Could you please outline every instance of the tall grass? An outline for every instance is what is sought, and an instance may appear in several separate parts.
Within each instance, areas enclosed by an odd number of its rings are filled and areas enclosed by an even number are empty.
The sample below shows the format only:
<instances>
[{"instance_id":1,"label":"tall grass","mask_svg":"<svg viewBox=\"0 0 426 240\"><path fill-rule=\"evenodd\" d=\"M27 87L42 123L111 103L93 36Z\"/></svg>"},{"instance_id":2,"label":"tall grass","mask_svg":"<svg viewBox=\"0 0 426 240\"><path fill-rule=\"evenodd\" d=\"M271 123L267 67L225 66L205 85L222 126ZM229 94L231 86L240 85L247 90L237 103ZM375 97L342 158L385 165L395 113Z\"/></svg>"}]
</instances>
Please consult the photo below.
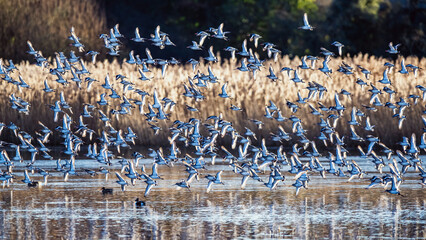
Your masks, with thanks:
<instances>
[{"instance_id":1,"label":"tall grass","mask_svg":"<svg viewBox=\"0 0 426 240\"><path fill-rule=\"evenodd\" d=\"M52 129L61 125L61 121L53 122L53 111L47 106L59 100L59 93L63 90L66 100L72 108L72 113L65 110L73 119L75 126L85 103L94 105L109 116L113 127L124 131L130 126L138 136L137 145L167 145L167 138L170 134L169 128L175 120L187 121L191 118L197 118L203 121L209 116L223 114L223 119L232 122L233 127L243 135L246 127L252 129L260 138L265 137L270 144L270 133L277 131L278 125L282 125L287 132L291 132L291 121L279 122L264 117L266 107L271 99L280 108L284 117L296 116L301 119L308 138L314 140L320 133L319 121L321 117L311 115L307 104L298 104L300 108L295 114L286 106L287 100L296 103L298 91L304 97L308 95L307 82L315 81L327 88L324 99L320 102L327 106L334 106L334 94L344 89L352 94L351 99L340 94L340 99L346 110L337 125L336 130L341 136L350 134L348 123L352 106L362 110L376 127L374 133L369 133L364 130L365 118L361 121L361 126L356 127L357 133L364 137L368 134L376 135L386 144L394 146L404 137L416 133L419 138L422 132L423 123L421 118L422 112L425 108L421 98L416 106L412 100L407 98L411 94L421 95L421 91L414 87L419 84L425 84L425 73L421 70L416 78L412 73L405 75L399 73L401 58L396 60L394 70L389 74L392 84L391 88L397 92L392 103L398 102L400 96L412 105L405 110L406 120L400 130L397 126L398 120L392 117L392 111L384 107L378 107L376 112L366 110L362 105L369 105L370 86L365 86L363 90L355 82L358 77L382 90L384 85L378 82L382 77L387 59L364 55L358 55L354 57L334 58L328 63L333 70L330 78L318 70L298 70L305 83L293 83L285 72L279 73L280 69L285 66L295 68L302 63L298 57L291 59L287 56L280 57L277 62L270 60L264 62L265 68L258 72L255 80L250 73L237 71L238 63L225 59L211 65L213 73L217 76L220 82L201 89L205 97L205 101L197 101L183 96L184 84L188 84L188 77L195 76L189 64L168 66L165 78L161 78L161 69L151 66L151 72L146 75L155 77L149 81L139 81L140 76L135 66L115 61L99 61L94 64L86 61L86 66L91 73L90 77L98 80L89 92L84 84L80 90L72 81L68 86L64 86L55 82L56 76L49 74L49 69L43 69L28 62L23 62L17 65L19 72L15 71L11 76L17 80L19 73L32 89L22 89L19 93L16 86L4 81L0 82L0 120L6 124L12 122L19 126L21 130L33 133L41 128L36 123L40 121ZM116 91L130 99L141 99L133 90L123 94L122 85L114 78L118 74L125 75L127 79L135 84L133 88L143 90L151 94L148 98L143 111L148 112L147 104L153 104L152 94L155 88L160 98L167 97L177 103L174 110L169 113L169 120L161 120L156 124L163 129L156 136L146 121L145 116L140 114L136 107L131 114L122 115L117 119L109 113L112 108L118 110L121 100L109 99L109 106L99 106L97 102L101 93L111 93L100 86L108 73ZM8 97L13 93L31 104L28 116L11 109ZM98 117L97 110L94 110L92 119L85 119L85 123L98 134L107 129ZM342 61L354 67L354 75L346 75L335 71ZM426 69L426 60L408 56L404 63L418 66L422 69ZM227 92L232 97L226 100L218 96L224 82L228 82ZM368 81L355 65L361 65L373 72ZM281 80L273 82L267 78L269 65ZM56 92L47 94L42 91L45 78ZM3 140L17 141L6 128L1 136ZM208 64L201 59L198 68L201 72L207 74ZM264 128L259 130L250 119L256 119L264 122ZM388 94L384 93L379 96L382 103L389 101ZM233 111L229 109L232 104L241 107L244 111ZM187 111L186 105L196 107L200 112ZM318 109L317 98L308 101ZM52 144L59 144L59 138L53 138ZM72 74L66 73L63 78L70 79ZM323 112L325 119L330 114ZM228 141L230 137L225 137L224 142ZM322 63L318 61L316 69ZM352 142L346 139L347 144ZM285 147L291 144L284 143Z\"/></svg>"},{"instance_id":2,"label":"tall grass","mask_svg":"<svg viewBox=\"0 0 426 240\"><path fill-rule=\"evenodd\" d=\"M44 1L36 0L20 0L14 1L0 0L0 21L2 25L0 29L0 42L2 46L0 49L0 55L3 57L17 59L32 59L25 52L27 48L25 41L30 40L37 49L42 51L45 56L52 56L55 51L65 51L69 43L67 40L71 26L76 27L76 33L86 45L86 49L95 49L100 47L101 43L94 37L105 31L106 27L106 17L100 2L95 0L48 0Z\"/></svg>"}]
</instances>

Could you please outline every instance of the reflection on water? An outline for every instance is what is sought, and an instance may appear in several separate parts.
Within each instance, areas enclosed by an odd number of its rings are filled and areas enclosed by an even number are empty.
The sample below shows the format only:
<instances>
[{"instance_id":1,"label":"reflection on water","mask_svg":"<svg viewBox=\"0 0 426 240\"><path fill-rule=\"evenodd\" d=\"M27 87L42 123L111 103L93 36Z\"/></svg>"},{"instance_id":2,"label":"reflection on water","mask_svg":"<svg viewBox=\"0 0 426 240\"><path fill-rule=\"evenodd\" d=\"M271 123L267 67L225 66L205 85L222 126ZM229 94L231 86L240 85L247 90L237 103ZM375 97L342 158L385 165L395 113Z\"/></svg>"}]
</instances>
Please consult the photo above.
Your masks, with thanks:
<instances>
[{"instance_id":1,"label":"reflection on water","mask_svg":"<svg viewBox=\"0 0 426 240\"><path fill-rule=\"evenodd\" d=\"M139 239L143 238L168 239L196 239L213 238L218 239L241 238L304 238L308 239L401 238L426 238L426 202L425 191L416 181L416 173L409 173L402 189L404 196L396 196L386 193L383 188L363 189L368 183L367 179L347 183L337 178L330 177L323 179L314 176L308 189L301 190L299 195L295 197L291 174L287 176L287 180L274 191L270 191L260 183L250 180L245 190L239 190L240 177L229 172L223 174L225 185L215 185L210 193L205 192L206 183L205 178L191 184L191 190L175 190L173 185L185 176L166 167L158 169L168 179L161 182L146 199L147 207L135 208L134 199L143 196L145 184L140 181L124 192L120 192L114 177L106 182L102 175L91 178L86 175L74 176L64 183L60 175L52 175L47 186L36 188L29 188L18 179L10 186L0 190L0 239L113 239L122 238ZM101 186L114 187L114 195L101 195ZM215 166L210 169L212 173L228 166Z\"/></svg>"}]
</instances>

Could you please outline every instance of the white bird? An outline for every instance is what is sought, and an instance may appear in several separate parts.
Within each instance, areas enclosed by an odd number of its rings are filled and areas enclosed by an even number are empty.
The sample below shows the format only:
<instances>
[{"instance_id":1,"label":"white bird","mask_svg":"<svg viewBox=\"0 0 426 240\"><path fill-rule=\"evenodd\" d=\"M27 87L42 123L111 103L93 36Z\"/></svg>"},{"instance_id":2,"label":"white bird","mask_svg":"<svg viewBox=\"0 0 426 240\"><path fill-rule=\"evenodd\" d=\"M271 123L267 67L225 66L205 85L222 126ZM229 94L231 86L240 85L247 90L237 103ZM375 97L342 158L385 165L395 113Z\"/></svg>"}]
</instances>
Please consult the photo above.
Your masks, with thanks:
<instances>
[{"instance_id":1,"label":"white bird","mask_svg":"<svg viewBox=\"0 0 426 240\"><path fill-rule=\"evenodd\" d=\"M344 46L343 44L337 41L334 42L330 45L332 45L338 48L338 51L340 57L342 54L342 49Z\"/></svg>"},{"instance_id":2,"label":"white bird","mask_svg":"<svg viewBox=\"0 0 426 240\"><path fill-rule=\"evenodd\" d=\"M156 62L153 58L149 49L147 47L145 50L147 57L144 62L147 64L155 64Z\"/></svg>"},{"instance_id":3,"label":"white bird","mask_svg":"<svg viewBox=\"0 0 426 240\"><path fill-rule=\"evenodd\" d=\"M308 30L312 31L313 29L313 27L309 24L308 19L307 13L304 13L304 15L303 19L304 25L298 28L304 30Z\"/></svg>"},{"instance_id":4,"label":"white bird","mask_svg":"<svg viewBox=\"0 0 426 240\"><path fill-rule=\"evenodd\" d=\"M123 191L125 191L125 186L128 185L127 181L124 180L118 172L115 172L116 175L118 179L119 180L115 182L119 184L120 184L122 192Z\"/></svg>"},{"instance_id":5,"label":"white bird","mask_svg":"<svg viewBox=\"0 0 426 240\"><path fill-rule=\"evenodd\" d=\"M212 36L219 39L228 40L228 38L224 35L229 32L223 32L223 25L225 24L221 23L218 28L216 33L213 35Z\"/></svg>"},{"instance_id":6,"label":"white bird","mask_svg":"<svg viewBox=\"0 0 426 240\"><path fill-rule=\"evenodd\" d=\"M80 43L79 39L76 35L74 31L74 27L71 27L70 34L71 32L71 36L68 38L74 41L73 46L78 48L79 52L83 52L84 50L84 45Z\"/></svg>"},{"instance_id":7,"label":"white bird","mask_svg":"<svg viewBox=\"0 0 426 240\"><path fill-rule=\"evenodd\" d=\"M147 81L153 78L151 77L147 77L144 73L141 68L138 68L138 70L141 76L140 78L137 78L143 81Z\"/></svg>"},{"instance_id":8,"label":"white bird","mask_svg":"<svg viewBox=\"0 0 426 240\"><path fill-rule=\"evenodd\" d=\"M224 50L230 52L231 54L231 59L234 60L235 58L235 54L238 49L237 49L233 47L229 46L224 49Z\"/></svg>"},{"instance_id":9,"label":"white bird","mask_svg":"<svg viewBox=\"0 0 426 240\"><path fill-rule=\"evenodd\" d=\"M242 48L241 52L238 52L239 55L244 56L249 56L249 52L247 50L247 41L245 38L242 44Z\"/></svg>"},{"instance_id":10,"label":"white bird","mask_svg":"<svg viewBox=\"0 0 426 240\"><path fill-rule=\"evenodd\" d=\"M250 41L254 41L254 45L256 49L258 46L258 40L263 37L259 35L254 33L255 34L250 34Z\"/></svg>"},{"instance_id":11,"label":"white bird","mask_svg":"<svg viewBox=\"0 0 426 240\"><path fill-rule=\"evenodd\" d=\"M192 41L192 45L186 47L192 50L202 50L201 46L195 41Z\"/></svg>"},{"instance_id":12,"label":"white bird","mask_svg":"<svg viewBox=\"0 0 426 240\"><path fill-rule=\"evenodd\" d=\"M366 118L365 124L366 122L366 125L364 129L367 131L374 131L374 127L376 126L370 124L370 119L368 115Z\"/></svg>"},{"instance_id":13,"label":"white bird","mask_svg":"<svg viewBox=\"0 0 426 240\"><path fill-rule=\"evenodd\" d=\"M28 172L25 168L24 175L25 179L21 180L23 183L28 183L26 184L31 183L32 183L32 182L28 174Z\"/></svg>"},{"instance_id":14,"label":"white bird","mask_svg":"<svg viewBox=\"0 0 426 240\"><path fill-rule=\"evenodd\" d=\"M209 181L207 187L207 192L211 192L210 191L214 182L216 184L221 184L225 185L224 184L221 179L221 175L223 171L224 170L217 172L218 173L214 176L210 175L207 175L206 177Z\"/></svg>"},{"instance_id":15,"label":"white bird","mask_svg":"<svg viewBox=\"0 0 426 240\"><path fill-rule=\"evenodd\" d=\"M307 65L306 60L307 57L305 56L303 56L301 60L302 61L302 65L297 66L302 69L309 69L311 68Z\"/></svg>"},{"instance_id":16,"label":"white bird","mask_svg":"<svg viewBox=\"0 0 426 240\"><path fill-rule=\"evenodd\" d=\"M401 61L401 70L399 72L402 74L408 74L409 73L407 69L406 70L405 61L403 58Z\"/></svg>"},{"instance_id":17,"label":"white bird","mask_svg":"<svg viewBox=\"0 0 426 240\"><path fill-rule=\"evenodd\" d=\"M161 75L163 79L165 76L166 70L169 63L167 60L159 59L156 60L156 64L157 64L161 66Z\"/></svg>"},{"instance_id":18,"label":"white bird","mask_svg":"<svg viewBox=\"0 0 426 240\"><path fill-rule=\"evenodd\" d=\"M245 71L249 71L248 66L247 68L246 58L243 58L241 61L241 66L239 67L237 67L237 69L244 72Z\"/></svg>"},{"instance_id":19,"label":"white bird","mask_svg":"<svg viewBox=\"0 0 426 240\"><path fill-rule=\"evenodd\" d=\"M295 69L294 72L294 76L291 80L296 83L303 83L303 79L302 79L298 76L297 69Z\"/></svg>"},{"instance_id":20,"label":"white bird","mask_svg":"<svg viewBox=\"0 0 426 240\"><path fill-rule=\"evenodd\" d=\"M129 53L129 59L126 60L126 63L131 64L136 64L136 60L134 56L134 52L132 49Z\"/></svg>"},{"instance_id":21,"label":"white bird","mask_svg":"<svg viewBox=\"0 0 426 240\"><path fill-rule=\"evenodd\" d=\"M226 83L224 83L221 89L222 91L219 95L220 97L225 98L229 98L231 97L227 94L226 90L228 83L227 81Z\"/></svg>"},{"instance_id":22,"label":"white bird","mask_svg":"<svg viewBox=\"0 0 426 240\"><path fill-rule=\"evenodd\" d=\"M164 37L164 45L171 46L176 46L170 39L167 35Z\"/></svg>"},{"instance_id":23,"label":"white bird","mask_svg":"<svg viewBox=\"0 0 426 240\"><path fill-rule=\"evenodd\" d=\"M385 51L391 54L397 54L399 53L398 48L401 44L398 44L394 46L392 42L390 42L389 45L389 49Z\"/></svg>"},{"instance_id":24,"label":"white bird","mask_svg":"<svg viewBox=\"0 0 426 240\"><path fill-rule=\"evenodd\" d=\"M145 197L148 196L153 187L157 185L157 182L151 178L151 177L144 173L142 173L142 174L146 180L145 181L146 185L147 184L144 194Z\"/></svg>"},{"instance_id":25,"label":"white bird","mask_svg":"<svg viewBox=\"0 0 426 240\"><path fill-rule=\"evenodd\" d=\"M419 152L419 148L417 146L416 142L416 138L415 133L412 133L412 135L410 139L410 147L407 151L407 153L412 154L410 155L416 156Z\"/></svg>"},{"instance_id":26,"label":"white bird","mask_svg":"<svg viewBox=\"0 0 426 240\"><path fill-rule=\"evenodd\" d=\"M209 51L208 49L209 56L204 58L204 59L208 61L215 62L217 61L217 59L213 53L213 46L210 46Z\"/></svg>"},{"instance_id":27,"label":"white bird","mask_svg":"<svg viewBox=\"0 0 426 240\"><path fill-rule=\"evenodd\" d=\"M124 37L119 31L118 26L119 28L119 24L117 23L113 28L114 32L114 36L118 38L119 37Z\"/></svg>"},{"instance_id":28,"label":"white bird","mask_svg":"<svg viewBox=\"0 0 426 240\"><path fill-rule=\"evenodd\" d=\"M45 86L43 90L43 91L47 93L54 92L55 90L50 88L48 85L47 80L46 78L44 81L44 86Z\"/></svg>"},{"instance_id":29,"label":"white bird","mask_svg":"<svg viewBox=\"0 0 426 240\"><path fill-rule=\"evenodd\" d=\"M332 70L328 67L328 63L330 60L330 58L327 54L326 57L323 62L323 67L318 69L325 74L329 77L330 77L330 73L332 73Z\"/></svg>"},{"instance_id":30,"label":"white bird","mask_svg":"<svg viewBox=\"0 0 426 240\"><path fill-rule=\"evenodd\" d=\"M132 41L137 42L144 42L145 40L145 39L140 37L139 29L140 28L136 27L135 32L135 37L131 39Z\"/></svg>"},{"instance_id":31,"label":"white bird","mask_svg":"<svg viewBox=\"0 0 426 240\"><path fill-rule=\"evenodd\" d=\"M156 89L154 89L153 97L154 101L154 104L151 106L154 108L159 109L161 106L160 102L158 98L158 95Z\"/></svg>"},{"instance_id":32,"label":"white bird","mask_svg":"<svg viewBox=\"0 0 426 240\"><path fill-rule=\"evenodd\" d=\"M354 125L350 125L350 130L351 134L350 139L354 141L363 141L364 139L358 135L355 131Z\"/></svg>"},{"instance_id":33,"label":"white bird","mask_svg":"<svg viewBox=\"0 0 426 240\"><path fill-rule=\"evenodd\" d=\"M91 55L91 60L92 64L95 64L96 62L96 56L100 53L96 51L91 50L93 51L89 51L85 54L87 55ZM66 65L68 63L66 59L65 62Z\"/></svg>"},{"instance_id":34,"label":"white bird","mask_svg":"<svg viewBox=\"0 0 426 240\"><path fill-rule=\"evenodd\" d=\"M35 56L39 53L33 48L33 47L31 42L29 41L27 41L27 44L29 48L29 52L28 50L27 53Z\"/></svg>"},{"instance_id":35,"label":"white bird","mask_svg":"<svg viewBox=\"0 0 426 240\"><path fill-rule=\"evenodd\" d=\"M267 75L267 78L271 79L274 83L276 81L279 80L277 76L275 74L273 70L272 65L270 65L269 70L269 75Z\"/></svg>"},{"instance_id":36,"label":"white bird","mask_svg":"<svg viewBox=\"0 0 426 240\"><path fill-rule=\"evenodd\" d=\"M151 39L150 40L154 43L162 42L162 39L160 35L160 26L158 25L155 30L154 35L151 35Z\"/></svg>"},{"instance_id":37,"label":"white bird","mask_svg":"<svg viewBox=\"0 0 426 240\"><path fill-rule=\"evenodd\" d=\"M356 107L353 107L351 113L351 120L349 121L348 122L349 125L360 125L358 121L357 120L356 111Z\"/></svg>"},{"instance_id":38,"label":"white bird","mask_svg":"<svg viewBox=\"0 0 426 240\"><path fill-rule=\"evenodd\" d=\"M383 73L383 79L379 80L380 83L385 84L391 84L391 82L388 77L389 68L386 68Z\"/></svg>"}]
</instances>

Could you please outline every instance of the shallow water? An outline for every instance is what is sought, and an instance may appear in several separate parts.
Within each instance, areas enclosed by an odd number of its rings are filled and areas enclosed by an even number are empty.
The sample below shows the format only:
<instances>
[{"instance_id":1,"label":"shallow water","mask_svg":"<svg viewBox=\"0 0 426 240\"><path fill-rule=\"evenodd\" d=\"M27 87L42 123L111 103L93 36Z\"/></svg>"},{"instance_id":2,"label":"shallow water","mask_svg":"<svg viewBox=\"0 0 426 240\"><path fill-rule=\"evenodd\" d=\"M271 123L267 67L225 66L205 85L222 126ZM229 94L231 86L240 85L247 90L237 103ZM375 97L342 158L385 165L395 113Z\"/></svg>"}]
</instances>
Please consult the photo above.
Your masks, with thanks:
<instances>
[{"instance_id":1,"label":"shallow water","mask_svg":"<svg viewBox=\"0 0 426 240\"><path fill-rule=\"evenodd\" d=\"M64 183L62 173L54 172L55 162L42 161L37 165L51 172L47 185L35 188L29 188L20 181L23 177L23 168L16 164L14 171L16 178L11 185L0 189L0 239L115 239L119 238L128 239L154 238L159 239L239 239L265 238L280 239L286 238L325 239L352 239L356 238L395 239L413 238L426 239L426 188L422 188L417 173L412 170L404 176L404 181L401 186L401 193L405 196L391 195L378 186L366 190L371 175L377 175L368 160L356 159L361 167L370 173L362 179L355 179L350 182L345 178L328 175L326 179L312 173L309 189L301 189L299 196L295 195L293 175L286 172L288 167L283 167L282 172L287 178L275 190L271 191L261 183L250 179L245 190L240 189L241 176L232 172L230 166L223 164L209 166L199 181L194 181L191 185L191 190L183 189L177 190L174 184L187 177L182 166L159 166L159 172L165 179L159 181L147 198L143 197L146 184L141 181L121 192L115 176L111 173L107 182L102 174L92 177L84 173L83 169L87 168L98 169L100 165L88 160L76 160L76 168L82 172L76 176L72 176ZM214 185L210 193L206 193L207 180L202 177L208 174L214 174L220 170L225 170L222 176L225 185ZM114 195L102 195L100 188L104 186L114 188ZM136 197L141 198L147 202L147 206L138 208L133 204ZM121 169L118 163L109 168L112 173ZM33 180L41 181L40 174L29 174ZM266 182L268 173L261 175Z\"/></svg>"}]
</instances>

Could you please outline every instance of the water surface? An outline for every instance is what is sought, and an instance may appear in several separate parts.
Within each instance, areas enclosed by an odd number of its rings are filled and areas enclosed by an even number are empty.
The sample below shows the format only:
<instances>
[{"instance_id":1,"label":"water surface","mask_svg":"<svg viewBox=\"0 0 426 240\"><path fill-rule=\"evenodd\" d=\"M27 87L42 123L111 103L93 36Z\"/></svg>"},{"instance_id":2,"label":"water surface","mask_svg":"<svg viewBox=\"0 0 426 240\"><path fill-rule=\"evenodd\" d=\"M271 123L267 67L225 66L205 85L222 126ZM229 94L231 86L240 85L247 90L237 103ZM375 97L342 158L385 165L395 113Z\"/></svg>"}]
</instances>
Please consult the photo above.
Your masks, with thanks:
<instances>
[{"instance_id":1,"label":"water surface","mask_svg":"<svg viewBox=\"0 0 426 240\"><path fill-rule=\"evenodd\" d=\"M299 195L295 196L295 189L292 185L294 175L288 173L285 165L281 172L286 176L286 180L278 185L277 189L271 191L261 183L250 179L245 190L240 189L241 176L232 172L230 167L225 164L210 166L203 173L199 181L193 181L190 190L184 189L177 190L174 184L187 177L182 166L159 166L159 173L164 177L146 198L143 197L146 184L142 181L137 181L135 186L129 186L125 192L121 192L115 176L111 173L107 182L102 174L92 177L84 173L83 169L87 168L98 169L100 165L88 160L76 160L76 166L80 173L76 176L70 176L67 182L63 181L62 173L54 172L55 163L50 161L40 162L38 166L50 171L51 175L46 186L30 188L20 181L23 177L23 168L16 164L14 171L16 178L10 185L0 189L0 239L115 239L119 238L128 239L154 238L159 239L243 239L264 238L281 239L285 238L326 239L352 239L356 238L395 239L413 238L426 239L426 197L425 190L419 183L419 175L411 169L405 176L401 188L402 196L389 194L381 187L377 186L370 189L365 189L371 176L376 174L368 161L356 160L369 174L362 179L357 179L347 182L347 178L342 178L328 174L325 180L317 174L312 174L308 189L301 189ZM206 193L207 180L203 177L208 174L214 174L220 170L224 170L223 176L224 185L214 185L210 193ZM148 202L146 207L135 207L134 200L138 197ZM113 187L114 195L102 195L100 187ZM111 172L120 171L120 164L115 164L109 168ZM35 180L42 180L39 174L29 174ZM266 182L269 172L260 175Z\"/></svg>"}]
</instances>

